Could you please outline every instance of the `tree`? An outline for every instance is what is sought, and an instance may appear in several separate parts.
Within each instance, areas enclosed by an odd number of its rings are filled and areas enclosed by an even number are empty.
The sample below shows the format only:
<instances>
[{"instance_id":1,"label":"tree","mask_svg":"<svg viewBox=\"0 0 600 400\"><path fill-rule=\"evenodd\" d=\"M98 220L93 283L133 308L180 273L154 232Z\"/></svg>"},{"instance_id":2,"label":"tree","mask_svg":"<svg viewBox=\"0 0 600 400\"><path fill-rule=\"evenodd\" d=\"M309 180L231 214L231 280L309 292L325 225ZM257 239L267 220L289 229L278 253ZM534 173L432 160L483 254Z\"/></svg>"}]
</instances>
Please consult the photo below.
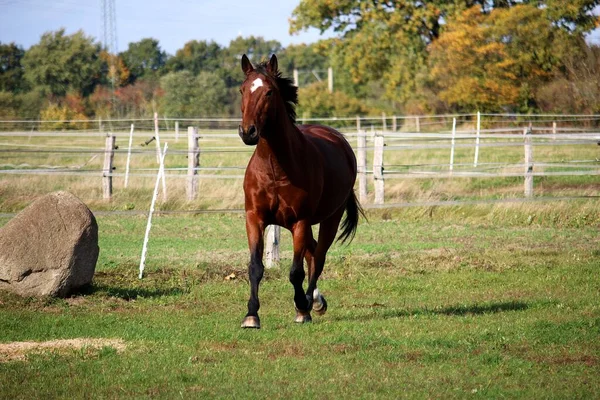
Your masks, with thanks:
<instances>
[{"instance_id":1,"label":"tree","mask_svg":"<svg viewBox=\"0 0 600 400\"><path fill-rule=\"evenodd\" d=\"M121 57L131 74L130 81L133 82L138 79L146 76L160 74L167 62L167 54L160 48L158 40L151 38L145 38L137 42L132 42L128 44L128 49L120 54Z\"/></svg>"},{"instance_id":2,"label":"tree","mask_svg":"<svg viewBox=\"0 0 600 400\"><path fill-rule=\"evenodd\" d=\"M562 32L567 36L579 37L593 28L598 21L591 11L596 6L600 4L600 0L577 0L568 2L560 0L394 0L383 2L379 1L343 0L334 2L329 0L301 0L291 16L290 29L292 33L311 27L324 31L331 29L339 33L338 39L331 42L332 57L337 63L337 69L348 73L348 85L344 90L362 91L370 81L383 81L387 97L404 104L418 97L426 98L430 90L428 86L428 47L438 39L448 23L469 9L477 9L479 14L487 15L495 11L510 9L525 5L538 10L540 19Z\"/></svg>"},{"instance_id":3,"label":"tree","mask_svg":"<svg viewBox=\"0 0 600 400\"><path fill-rule=\"evenodd\" d=\"M448 24L446 32L435 42L431 46L432 78L441 89L440 98L461 111L497 111L503 107L515 105L519 92L516 76L513 72L515 61L509 57L505 43L490 40L490 30L483 24L487 18L475 7L464 13L455 21Z\"/></svg>"},{"instance_id":4,"label":"tree","mask_svg":"<svg viewBox=\"0 0 600 400\"><path fill-rule=\"evenodd\" d=\"M107 67L106 76L107 81L113 82L115 87L120 87L125 86L129 83L131 78L131 74L129 70L125 64L120 56L111 54L103 50L100 54L101 59Z\"/></svg>"},{"instance_id":5,"label":"tree","mask_svg":"<svg viewBox=\"0 0 600 400\"><path fill-rule=\"evenodd\" d=\"M215 42L199 41L193 40L186 43L182 49L177 50L175 56L171 57L167 64L167 70L172 71L188 70L194 75L198 74L202 71L215 71L222 67L223 59L223 49Z\"/></svg>"},{"instance_id":6,"label":"tree","mask_svg":"<svg viewBox=\"0 0 600 400\"><path fill-rule=\"evenodd\" d=\"M579 45L577 36L571 36L544 17L545 10L531 5L520 5L508 8L497 8L486 14L482 14L478 6L467 10L449 21L440 37L429 47L432 79L440 90L439 96L456 109L464 111L480 110L485 111L500 111L508 109L513 111L528 112L538 108L534 98L538 88L550 79L567 55L578 51Z\"/></svg>"},{"instance_id":7,"label":"tree","mask_svg":"<svg viewBox=\"0 0 600 400\"><path fill-rule=\"evenodd\" d=\"M23 69L21 63L21 61L25 53L22 47L17 46L15 43L3 44L0 41L0 91L15 92L13 93L20 92L24 88L23 75Z\"/></svg>"},{"instance_id":8,"label":"tree","mask_svg":"<svg viewBox=\"0 0 600 400\"><path fill-rule=\"evenodd\" d=\"M162 108L163 112L170 116L177 117L213 117L222 115L226 105L227 90L223 81L216 73L212 72L204 71L195 76L188 70L169 73L161 78L161 86L164 91L164 95L162 99Z\"/></svg>"},{"instance_id":9,"label":"tree","mask_svg":"<svg viewBox=\"0 0 600 400\"><path fill-rule=\"evenodd\" d=\"M237 38L231 41L227 50L229 61L234 61L237 65L243 54L246 54L251 61L255 63L262 61L268 60L271 55L280 53L283 49L281 43L275 40L266 40L262 37L251 36L246 38L239 36Z\"/></svg>"},{"instance_id":10,"label":"tree","mask_svg":"<svg viewBox=\"0 0 600 400\"><path fill-rule=\"evenodd\" d=\"M362 115L372 113L374 111L358 100L350 97L341 92L329 93L325 82L320 82L299 89L299 103L297 111L298 118L321 118L344 117L351 115ZM333 120L329 124L336 125Z\"/></svg>"},{"instance_id":11,"label":"tree","mask_svg":"<svg viewBox=\"0 0 600 400\"><path fill-rule=\"evenodd\" d=\"M24 78L30 83L33 88L38 88L44 93L59 96L63 96L71 90L86 96L93 92L94 88L101 80L102 61L99 56L101 47L90 37L86 37L81 30L71 35L65 35L65 29L44 34L41 38L40 42L26 51L22 61L24 69Z\"/></svg>"}]
</instances>

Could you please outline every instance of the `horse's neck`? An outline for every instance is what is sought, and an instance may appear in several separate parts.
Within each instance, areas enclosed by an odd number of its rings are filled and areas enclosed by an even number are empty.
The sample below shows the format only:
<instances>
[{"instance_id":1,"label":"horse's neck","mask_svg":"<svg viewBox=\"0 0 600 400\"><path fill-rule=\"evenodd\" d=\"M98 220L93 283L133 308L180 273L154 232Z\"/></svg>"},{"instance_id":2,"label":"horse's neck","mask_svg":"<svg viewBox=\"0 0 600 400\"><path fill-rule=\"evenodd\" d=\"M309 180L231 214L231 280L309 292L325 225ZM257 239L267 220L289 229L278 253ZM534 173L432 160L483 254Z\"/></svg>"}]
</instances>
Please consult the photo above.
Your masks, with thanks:
<instances>
[{"instance_id":1,"label":"horse's neck","mask_svg":"<svg viewBox=\"0 0 600 400\"><path fill-rule=\"evenodd\" d=\"M264 140L259 141L257 149L269 163L276 162L291 179L296 175L302 175L305 168L304 166L307 159L305 156L305 151L307 143L306 139L296 126L287 118L283 121L268 127L272 130L269 131Z\"/></svg>"}]
</instances>

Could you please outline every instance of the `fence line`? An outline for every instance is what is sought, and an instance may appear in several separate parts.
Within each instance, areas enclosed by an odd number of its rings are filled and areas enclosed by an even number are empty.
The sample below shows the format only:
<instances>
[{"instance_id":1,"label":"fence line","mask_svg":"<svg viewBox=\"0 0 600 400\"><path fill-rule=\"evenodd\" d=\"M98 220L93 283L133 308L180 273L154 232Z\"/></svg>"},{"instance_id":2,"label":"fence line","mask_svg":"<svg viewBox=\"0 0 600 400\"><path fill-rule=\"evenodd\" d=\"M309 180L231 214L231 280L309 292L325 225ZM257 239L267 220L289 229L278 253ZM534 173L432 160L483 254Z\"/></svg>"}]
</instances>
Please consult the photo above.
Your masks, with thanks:
<instances>
[{"instance_id":1,"label":"fence line","mask_svg":"<svg viewBox=\"0 0 600 400\"><path fill-rule=\"evenodd\" d=\"M533 196L533 178L545 176L565 176L600 175L600 169L593 165L580 165L584 162L590 164L600 160L568 160L558 163L533 163L534 146L566 146L595 144L600 137L600 133L592 132L583 133L572 128L564 128L564 132L575 133L560 133L563 128L552 127L551 133L545 134L550 129L530 126L524 133L514 134L523 128L480 129L480 116L475 130L456 131L456 118L454 118L451 132L441 131L434 133L380 131L371 126L371 131L361 130L346 134L347 138L357 136L356 148L358 169L359 198L364 204L367 200L367 175L373 176L374 204L385 204L385 179L425 179L511 177L523 177L526 183L525 195ZM87 163L80 166L0 170L0 174L25 175L43 175L102 176L104 197L109 199L112 194L112 178L125 176L126 185L129 177L153 177L156 169L162 169L163 196L166 196L166 177L175 178L187 177L187 199L191 200L195 198L199 179L242 179L244 174L208 174L200 172L215 171L233 172L245 169L245 166L214 167L200 166L199 155L207 153L250 153L254 148L233 146L199 147L199 140L238 138L237 134L199 133L196 127L188 127L188 150L169 150L169 156L187 155L187 167L162 168L130 168L128 162L125 174L114 172L112 162L115 154L127 154L128 159L133 154L152 154L155 150L145 149L131 149L131 143L134 134L133 123L129 134L130 147L123 150L116 149L115 142L116 134L91 134L85 138L106 137L105 149L91 149L81 148L73 149L39 145L34 151L28 143L26 150L15 144L10 146L17 149L0 149L0 153L26 153L105 154L105 159L102 170L82 169ZM450 163L393 165L385 164L385 154L393 151L450 149ZM524 146L524 163L480 163L477 156L479 149ZM475 158L472 164L454 162L454 149L475 147ZM159 133L158 115L153 119L155 132L146 132L145 137L152 133L157 145L158 156L160 161L160 136L164 139L173 135ZM52 136L47 133L12 132L0 133L0 137L31 136ZM534 171L534 167L559 167L569 171ZM444 170L385 170L393 167L416 168L436 168ZM373 151L372 170L368 170L366 165L367 151ZM74 137L73 133L61 133L55 136ZM361 118L356 118L357 127L361 127ZM502 168L510 171L489 171ZM405 140L413 143L396 144ZM502 141L489 143L489 139ZM468 143L457 143L457 141L471 141ZM520 169L516 173L509 169ZM470 165L472 170L464 169ZM2 164L9 167L14 164Z\"/></svg>"}]
</instances>

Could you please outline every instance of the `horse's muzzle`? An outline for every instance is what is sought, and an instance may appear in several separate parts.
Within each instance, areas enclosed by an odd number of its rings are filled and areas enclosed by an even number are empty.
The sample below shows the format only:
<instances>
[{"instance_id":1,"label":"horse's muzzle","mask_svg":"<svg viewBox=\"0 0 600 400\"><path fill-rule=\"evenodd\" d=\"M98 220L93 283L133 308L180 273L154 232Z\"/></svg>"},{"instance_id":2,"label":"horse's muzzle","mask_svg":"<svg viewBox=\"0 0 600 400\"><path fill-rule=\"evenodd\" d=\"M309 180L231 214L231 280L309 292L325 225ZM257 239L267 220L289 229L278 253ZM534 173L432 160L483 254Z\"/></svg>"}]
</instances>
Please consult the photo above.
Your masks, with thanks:
<instances>
[{"instance_id":1,"label":"horse's muzzle","mask_svg":"<svg viewBox=\"0 0 600 400\"><path fill-rule=\"evenodd\" d=\"M244 143L251 146L257 144L258 142L259 137L258 132L255 125L251 125L246 132L240 124L239 126L239 135Z\"/></svg>"}]
</instances>

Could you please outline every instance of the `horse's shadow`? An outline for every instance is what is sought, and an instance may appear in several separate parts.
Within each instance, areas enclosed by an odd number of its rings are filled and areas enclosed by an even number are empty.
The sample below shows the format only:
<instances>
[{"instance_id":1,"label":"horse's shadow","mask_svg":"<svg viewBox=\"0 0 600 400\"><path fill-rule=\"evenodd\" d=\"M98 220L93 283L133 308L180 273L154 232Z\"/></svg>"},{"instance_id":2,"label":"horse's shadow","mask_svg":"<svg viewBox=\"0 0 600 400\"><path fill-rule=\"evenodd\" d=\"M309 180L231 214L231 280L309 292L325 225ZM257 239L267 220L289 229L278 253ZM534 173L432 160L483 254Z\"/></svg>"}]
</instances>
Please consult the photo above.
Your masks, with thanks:
<instances>
[{"instance_id":1,"label":"horse's shadow","mask_svg":"<svg viewBox=\"0 0 600 400\"><path fill-rule=\"evenodd\" d=\"M382 304L376 304L369 307L369 312L357 313L361 315L351 315L337 316L332 319L339 320L363 320L386 319L407 317L423 315L437 315L456 316L479 315L492 314L513 311L522 311L530 308L527 303L519 301L507 301L503 302L495 302L483 304L457 305L453 305L440 308L422 308L410 309L388 308Z\"/></svg>"},{"instance_id":2,"label":"horse's shadow","mask_svg":"<svg viewBox=\"0 0 600 400\"><path fill-rule=\"evenodd\" d=\"M111 297L121 299L127 301L135 300L139 298L155 298L167 296L178 296L187 293L184 289L176 287L166 288L121 287L117 286L93 283L93 284L84 287L72 295L103 295L107 297Z\"/></svg>"}]
</instances>

